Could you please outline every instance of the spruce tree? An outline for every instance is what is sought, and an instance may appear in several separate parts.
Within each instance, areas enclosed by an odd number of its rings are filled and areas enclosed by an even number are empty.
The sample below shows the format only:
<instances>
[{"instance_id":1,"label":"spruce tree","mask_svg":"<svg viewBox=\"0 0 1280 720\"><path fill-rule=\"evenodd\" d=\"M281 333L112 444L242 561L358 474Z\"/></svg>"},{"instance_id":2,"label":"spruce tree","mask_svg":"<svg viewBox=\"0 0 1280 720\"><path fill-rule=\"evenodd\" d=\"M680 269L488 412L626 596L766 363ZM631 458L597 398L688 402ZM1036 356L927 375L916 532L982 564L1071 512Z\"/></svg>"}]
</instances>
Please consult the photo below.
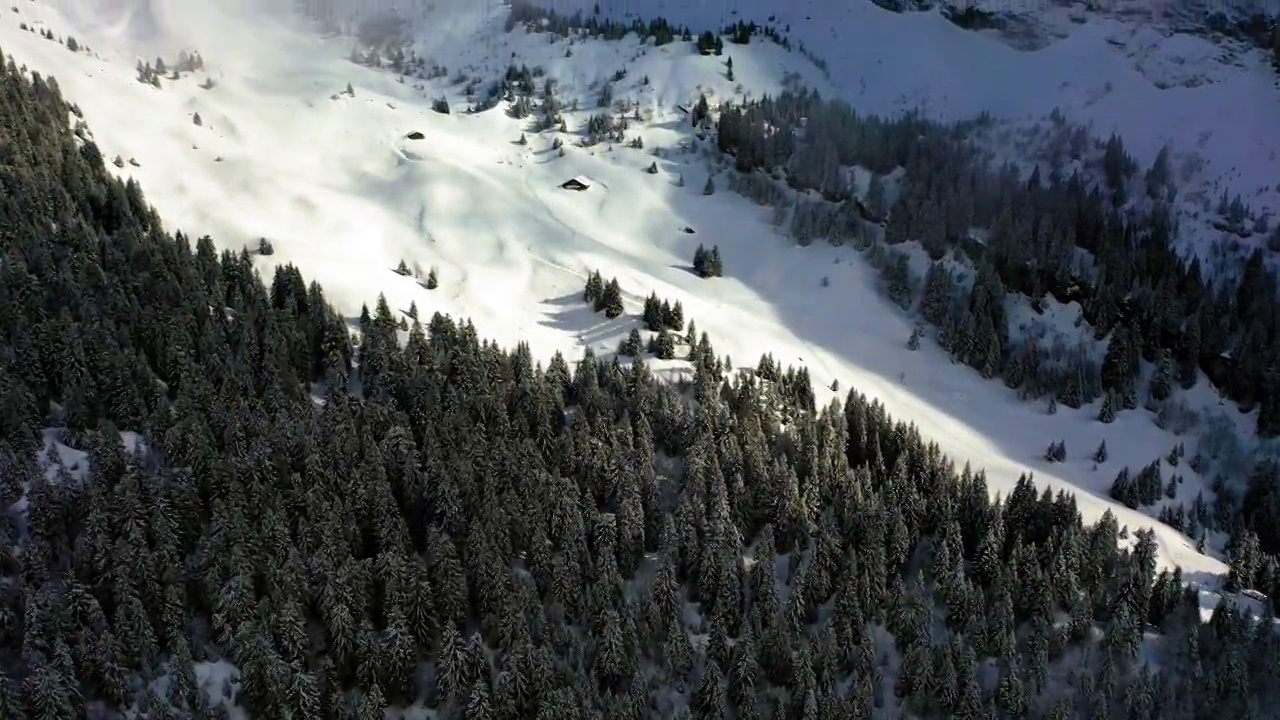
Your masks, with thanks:
<instances>
[{"instance_id":1,"label":"spruce tree","mask_svg":"<svg viewBox=\"0 0 1280 720\"><path fill-rule=\"evenodd\" d=\"M699 244L694 254L693 261L693 268L696 274L702 277L707 277L707 252L703 245Z\"/></svg>"},{"instance_id":2,"label":"spruce tree","mask_svg":"<svg viewBox=\"0 0 1280 720\"><path fill-rule=\"evenodd\" d=\"M665 326L665 318L662 304L654 292L645 301L642 317L642 321L646 329L650 331L656 332Z\"/></svg>"},{"instance_id":3,"label":"spruce tree","mask_svg":"<svg viewBox=\"0 0 1280 720\"><path fill-rule=\"evenodd\" d=\"M627 337L621 344L619 350L620 354L630 357L638 357L643 349L643 342L639 330L633 328Z\"/></svg>"},{"instance_id":4,"label":"spruce tree","mask_svg":"<svg viewBox=\"0 0 1280 720\"><path fill-rule=\"evenodd\" d=\"M598 271L592 271L588 276L586 281L583 298L584 302L591 303L597 312L600 308L600 300L603 294L605 285L603 280Z\"/></svg>"},{"instance_id":5,"label":"spruce tree","mask_svg":"<svg viewBox=\"0 0 1280 720\"><path fill-rule=\"evenodd\" d=\"M600 300L600 304L605 313L606 317L610 319L616 318L623 314L624 308L619 282L615 278L610 280L604 289Z\"/></svg>"}]
</instances>

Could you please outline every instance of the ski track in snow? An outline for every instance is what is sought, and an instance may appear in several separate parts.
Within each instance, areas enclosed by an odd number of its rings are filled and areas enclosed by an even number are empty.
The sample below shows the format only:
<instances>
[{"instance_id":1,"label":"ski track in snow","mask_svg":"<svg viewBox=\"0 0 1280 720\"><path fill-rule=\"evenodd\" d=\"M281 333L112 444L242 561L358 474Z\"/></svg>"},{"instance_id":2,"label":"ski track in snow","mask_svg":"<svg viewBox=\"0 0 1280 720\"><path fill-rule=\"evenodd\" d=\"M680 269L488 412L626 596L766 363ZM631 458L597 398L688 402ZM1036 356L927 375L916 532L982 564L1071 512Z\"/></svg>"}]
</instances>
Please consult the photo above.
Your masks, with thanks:
<instances>
[{"instance_id":1,"label":"ski track in snow","mask_svg":"<svg viewBox=\"0 0 1280 720\"><path fill-rule=\"evenodd\" d=\"M350 41L319 39L289 26L282 10L242 0L212 5L176 0L41 0L0 15L0 47L36 71L55 76L67 99L79 105L104 156L139 160L119 173L135 176L170 228L211 235L220 247L237 249L263 236L273 240L277 254L259 259L261 270L292 262L351 318L383 292L393 308L472 318L481 334L509 345L525 339L544 361L559 350L572 360L587 346L610 352L639 322L635 306L651 293L684 304L686 316L739 366L753 366L762 354L810 367L820 405L832 400L831 381L879 399L896 418L913 422L958 463L985 469L992 491L1008 494L1021 473L1034 472L1039 486L1074 490L1086 522L1110 509L1129 528L1155 525L1162 564L1183 566L1188 578L1204 582L1226 570L1221 561L1198 554L1183 534L1110 501L1105 492L1121 466L1141 467L1179 443L1141 412L1126 412L1111 426L1095 422L1097 405L1049 414L949 359L928 341L916 353L904 349L914 323L880 296L876 274L848 248L792 246L769 223L770 213L723 189L704 197L705 162L675 149L687 138L672 108L698 96L732 97L739 83L755 96L779 92L788 70L825 94L844 91L867 112L892 111L904 96L957 116L987 108L1022 115L1072 105L1102 77L1115 77L1115 89L1088 110L1097 127L1116 124L1141 160L1167 139L1190 143L1206 122L1232 124L1212 137L1217 162L1247 166L1246 184L1263 173L1280 180L1280 166L1253 161L1259 132L1280 132L1280 114L1271 95L1228 104L1222 94L1260 83L1246 69L1236 79L1159 96L1143 89L1112 55L1089 56L1104 29L1090 27L1039 54L1016 52L929 15L896 16L855 1L839 24L845 55L827 57L833 68L855 68L835 87L808 61L768 42L729 47L737 80L725 80L720 58L701 58L685 43L641 50L634 37L616 43L578 42L566 59L565 44L519 30L503 35L501 15L444 8L418 50L457 72L493 79L512 61L542 66L562 81L562 94L592 104L589 83L628 66L615 96L636 96L654 121L632 124L649 148L667 148L662 158L623 146L582 149L566 141L564 158L556 158L550 134L532 134L513 165L510 147L522 127L499 110L467 117L460 86L432 80L424 93L386 73L349 64ZM134 79L138 57L173 56L182 48L199 50L217 87L200 89L201 73L152 88ZM621 282L630 314L608 321L581 302L582 280L592 269ZM697 244L720 245L727 276L704 281L685 270ZM439 269L440 288L433 292L390 271L401 261ZM74 37L94 51L77 53L18 28L19 21ZM702 28L690 2L652 0L649 9ZM817 31L802 2L782 17L813 37ZM1043 462L1044 446L1064 438L1070 457L1064 464ZM599 183L584 193L560 191L559 183L581 174ZM1087 456L1106 438L1112 458L1096 472ZM446 94L456 114L433 113L431 99ZM684 367L680 361L653 361L658 372ZM355 97L330 98L351 82ZM1183 500L1190 501L1197 479L1189 476ZM576 127L595 109L569 116ZM402 139L416 129L426 140ZM655 160L659 174L643 172Z\"/></svg>"}]
</instances>

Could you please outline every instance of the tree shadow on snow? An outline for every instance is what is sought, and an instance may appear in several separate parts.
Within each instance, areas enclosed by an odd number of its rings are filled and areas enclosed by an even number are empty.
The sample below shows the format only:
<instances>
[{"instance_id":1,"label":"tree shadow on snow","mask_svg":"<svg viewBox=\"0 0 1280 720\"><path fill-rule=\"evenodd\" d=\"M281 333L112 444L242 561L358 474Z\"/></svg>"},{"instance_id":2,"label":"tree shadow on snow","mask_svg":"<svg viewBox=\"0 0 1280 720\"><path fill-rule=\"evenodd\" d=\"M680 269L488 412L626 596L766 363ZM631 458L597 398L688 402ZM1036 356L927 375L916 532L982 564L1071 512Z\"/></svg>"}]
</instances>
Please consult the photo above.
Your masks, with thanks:
<instances>
[{"instance_id":1,"label":"tree shadow on snow","mask_svg":"<svg viewBox=\"0 0 1280 720\"><path fill-rule=\"evenodd\" d=\"M592 305L583 300L582 292L573 292L544 301L543 305L552 308L538 321L543 325L576 337L582 344L592 348L598 358L604 352L613 353L617 347L601 347L605 339L626 335L632 327L640 327L639 318L630 311L612 319L607 318L603 311L594 312ZM572 361L578 358L565 358Z\"/></svg>"}]
</instances>

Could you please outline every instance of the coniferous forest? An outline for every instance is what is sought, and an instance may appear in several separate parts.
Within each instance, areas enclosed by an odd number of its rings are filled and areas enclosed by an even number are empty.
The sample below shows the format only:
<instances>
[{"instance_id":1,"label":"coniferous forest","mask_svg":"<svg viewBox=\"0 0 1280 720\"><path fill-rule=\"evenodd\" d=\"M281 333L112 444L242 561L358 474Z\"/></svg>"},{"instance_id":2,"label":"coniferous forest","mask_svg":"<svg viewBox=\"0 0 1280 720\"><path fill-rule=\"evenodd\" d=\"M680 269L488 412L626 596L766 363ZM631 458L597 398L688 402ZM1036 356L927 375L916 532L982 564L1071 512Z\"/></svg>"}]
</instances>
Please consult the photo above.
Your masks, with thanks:
<instances>
[{"instance_id":1,"label":"coniferous forest","mask_svg":"<svg viewBox=\"0 0 1280 720\"><path fill-rule=\"evenodd\" d=\"M1111 423L1121 411L1149 411L1155 424L1176 434L1200 433L1206 454L1193 453L1189 465L1208 480L1214 495L1155 509L1169 493L1133 491L1126 473L1116 476L1110 496L1131 507L1144 508L1206 547L1210 533L1225 534L1231 586L1280 595L1280 465L1271 458L1220 452L1236 440L1230 424L1189 407L1181 394L1207 378L1221 398L1252 414L1259 439L1280 437L1280 319L1276 277L1266 255L1280 250L1280 227L1236 197L1220 196L1205 235L1261 239L1250 253L1202 265L1199 253L1184 257L1178 244L1179 167L1167 146L1146 169L1138 166L1116 134L1100 142L1056 111L1043 131L1044 145L1029 172L994 154L982 141L998 124L986 117L946 125L915 112L893 119L861 114L848 104L800 87L756 99L726 100L714 108L704 94L689 111L699 138L712 135L715 159L704 192L711 193L717 166L727 166L728 189L774 210L774 221L802 246L820 239L861 249L881 274L887 298L920 321L905 346L915 350L927 332L950 356L988 378L999 378L1022 399L1047 401L1048 412L1096 403L1098 422ZM526 2L515 3L508 24L566 37L578 33L611 41L632 32L659 45L675 41L667 20L621 23L591 17L559 15ZM1010 306L1024 302L1038 316L1052 303L1079 303L1078 327L1087 322L1087 337L1072 340L1041 325L1028 331L1011 328ZM626 131L624 102L615 121L605 112L591 122ZM735 43L749 43L754 33L742 24L724 30ZM514 104L534 93L531 86L511 89ZM911 255L922 255L928 270L914 276ZM765 28L762 36L777 41L781 36Z\"/></svg>"},{"instance_id":2,"label":"coniferous forest","mask_svg":"<svg viewBox=\"0 0 1280 720\"><path fill-rule=\"evenodd\" d=\"M697 354L695 380L687 386L657 383L638 358L627 366L591 356L540 363L527 346L497 348L465 321L437 315L397 338L398 319L382 299L349 326L317 287L289 265L262 279L249 253L217 253L210 239L167 234L137 185L112 179L95 144L73 134L55 80L24 72L7 59L0 75L0 584L0 718L225 718L230 700L256 720L310 718L379 719L388 708L417 704L429 717L472 720L596 718L1277 718L1280 698L1280 642L1268 623L1254 623L1228 599L1202 624L1197 594L1177 572L1157 572L1152 537L1104 520L1084 526L1071 496L1022 481L1011 495L992 502L980 469L957 468L923 436L853 389L843 403L816 408L806 374L763 361L755 373L733 373L710 352ZM239 668L237 691L199 684L199 669L221 661ZM48 447L82 450L84 459L46 472Z\"/></svg>"}]
</instances>

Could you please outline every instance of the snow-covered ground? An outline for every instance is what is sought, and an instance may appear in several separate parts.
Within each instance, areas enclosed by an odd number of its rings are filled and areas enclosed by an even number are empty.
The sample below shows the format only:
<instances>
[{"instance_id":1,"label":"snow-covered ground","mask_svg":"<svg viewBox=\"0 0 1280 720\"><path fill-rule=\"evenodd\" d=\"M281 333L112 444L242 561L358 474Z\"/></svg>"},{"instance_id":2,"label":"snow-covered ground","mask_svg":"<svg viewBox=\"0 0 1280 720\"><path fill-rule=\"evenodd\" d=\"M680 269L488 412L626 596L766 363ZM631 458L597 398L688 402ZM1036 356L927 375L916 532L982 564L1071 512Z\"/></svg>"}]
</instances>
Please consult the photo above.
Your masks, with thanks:
<instances>
[{"instance_id":1,"label":"snow-covered ground","mask_svg":"<svg viewBox=\"0 0 1280 720\"><path fill-rule=\"evenodd\" d=\"M1174 148L1181 198L1187 201L1183 241L1201 254L1223 234L1193 217L1225 192L1239 196L1258 214L1280 215L1280 93L1267 55L1241 42L1222 43L1201 35L1171 30L1175 4L1103 3L1114 14L1139 12L1128 21L1092 13L1079 3L1065 7L1049 0L980 0L972 4L1011 14L1040 38L1029 51L991 31L962 30L935 11L896 14L865 0L834 3L824 0L781 3L768 0L534 0L540 6L590 15L597 6L602 16L616 19L660 16L696 28L718 28L740 21L772 25L826 63L835 89L861 112L886 115L919 109L940 120L963 120L985 112L1010 121L1031 124L1058 109L1070 123L1090 126L1099 138L1117 131L1142 169L1149 167L1165 144Z\"/></svg>"},{"instance_id":2,"label":"snow-covered ground","mask_svg":"<svg viewBox=\"0 0 1280 720\"><path fill-rule=\"evenodd\" d=\"M956 116L984 110L1040 114L1058 104L1123 129L1135 150L1153 152L1165 138L1187 143L1207 128L1215 164L1234 165L1251 181L1280 179L1262 144L1280 128L1280 112L1272 95L1242 94L1236 84L1261 82L1245 71L1236 80L1160 91L1113 53L1099 53L1109 29L1089 28L1041 54L1020 54L928 15L896 16L850 1L847 19L825 24L849 33L828 61L846 75L835 86L804 58L765 41L730 48L736 81L726 80L722 58L698 56L690 43L643 47L633 36L618 43L551 41L547 36L503 31L503 13L481 6L433 17L419 50L449 68L449 76L426 84L349 63L350 40L324 40L295 28L282 9L166 0L23 0L14 13L0 13L0 48L36 71L55 76L66 98L78 104L105 158L135 159L119 172L136 177L170 227L212 236L220 247L237 249L268 237L276 250L260 266L293 262L349 316L384 293L393 309L472 317L481 333L510 345L524 339L545 359L558 349L573 359L587 346L609 354L638 322L643 299L651 293L683 303L686 316L738 365L752 365L766 352L785 364L807 365L823 402L833 381L881 399L894 416L913 421L955 459L986 469L993 491L1007 493L1021 473L1034 472L1040 484L1075 490L1086 521L1110 509L1131 529L1154 521L1111 502L1105 492L1121 466L1143 467L1179 443L1141 412L1125 413L1111 426L1095 422L1096 406L1050 414L949 359L929 342L913 353L905 348L913 322L881 297L875 274L854 251L819 244L799 250L776 233L767 212L723 189L703 195L709 168L703 155L679 150L692 139L686 118L675 106L698 97L778 92L789 72L825 92L843 91L871 111L925 102ZM554 131L517 143L523 124L498 109L468 116L458 74L491 80L512 62L542 67L589 110L569 114L570 137L593 111L594 86L625 67L613 95L638 99L642 117L627 134L644 138L645 150L605 144L583 149L567 136L563 158L551 147ZM1222 562L1199 554L1181 532L1156 526L1161 558L1200 581L1225 571ZM151 86L135 78L138 59L174 58L180 49L198 49L207 70ZM584 279L593 269L621 283L628 313L610 322L582 302ZM687 270L697 244L720 246L726 277L702 280ZM392 271L400 263L438 269L439 287L433 291ZM76 52L19 27L20 23L74 37L91 50ZM793 30L810 33L815 49L824 30L803 28L806 3L792 3ZM1048 464L1042 458L1049 441L1065 440L1068 462ZM561 190L559 184L578 175L593 183L584 193ZM1106 438L1111 458L1097 470L1089 456ZM1181 500L1190 502L1199 481L1187 470ZM431 100L445 94L456 113L433 113ZM658 10L685 22L672 1ZM1112 78L1114 89L1099 93L1102 78ZM679 360L656 364L678 371Z\"/></svg>"}]
</instances>

